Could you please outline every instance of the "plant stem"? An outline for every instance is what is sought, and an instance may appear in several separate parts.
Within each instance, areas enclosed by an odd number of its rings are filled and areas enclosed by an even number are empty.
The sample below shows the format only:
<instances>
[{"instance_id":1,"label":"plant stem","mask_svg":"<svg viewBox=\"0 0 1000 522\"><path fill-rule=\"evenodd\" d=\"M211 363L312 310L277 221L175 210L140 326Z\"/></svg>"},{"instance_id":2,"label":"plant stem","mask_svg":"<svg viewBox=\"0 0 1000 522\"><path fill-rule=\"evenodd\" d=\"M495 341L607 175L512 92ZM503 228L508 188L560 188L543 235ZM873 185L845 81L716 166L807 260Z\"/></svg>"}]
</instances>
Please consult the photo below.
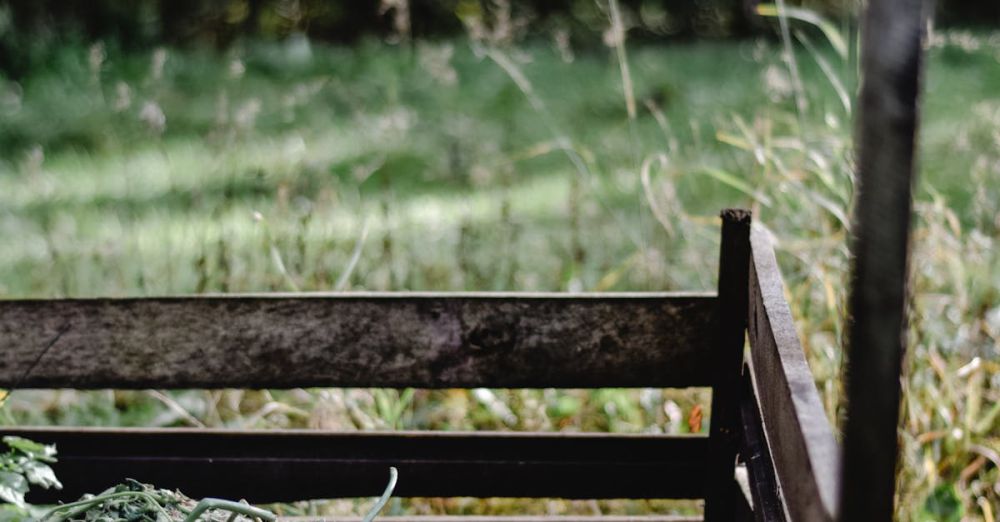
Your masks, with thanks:
<instances>
[{"instance_id":1,"label":"plant stem","mask_svg":"<svg viewBox=\"0 0 1000 522\"><path fill-rule=\"evenodd\" d=\"M390 479L382 495L373 507L367 513L362 520L362 522L372 522L385 505L389 500L397 482L398 472L395 467L390 467Z\"/></svg>"},{"instance_id":2,"label":"plant stem","mask_svg":"<svg viewBox=\"0 0 1000 522\"><path fill-rule=\"evenodd\" d=\"M54 520L64 520L89 508L94 505L99 504L111 499L125 497L136 497L145 499L147 501L169 521L169 516L155 497L148 493L140 491L125 491L103 494L95 497L58 506L44 513L38 520L44 521L61 511L72 508L83 508L82 510L76 509Z\"/></svg>"},{"instance_id":3,"label":"plant stem","mask_svg":"<svg viewBox=\"0 0 1000 522\"><path fill-rule=\"evenodd\" d=\"M272 512L243 503L239 502L213 498L203 498L182 522L196 522L201 515L205 512L212 509L222 509L227 510L235 514L241 514L251 518L262 520L266 522L274 522L277 517Z\"/></svg>"}]
</instances>

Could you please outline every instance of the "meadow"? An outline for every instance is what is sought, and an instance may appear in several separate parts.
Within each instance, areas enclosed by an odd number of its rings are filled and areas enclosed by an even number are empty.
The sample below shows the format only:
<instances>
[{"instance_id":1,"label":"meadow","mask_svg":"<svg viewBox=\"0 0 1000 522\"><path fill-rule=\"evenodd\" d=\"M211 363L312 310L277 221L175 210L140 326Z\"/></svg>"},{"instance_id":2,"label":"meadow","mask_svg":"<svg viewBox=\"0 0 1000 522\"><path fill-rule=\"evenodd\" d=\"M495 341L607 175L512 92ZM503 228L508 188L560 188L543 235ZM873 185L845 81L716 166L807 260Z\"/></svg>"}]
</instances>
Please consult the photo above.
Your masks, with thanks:
<instances>
[{"instance_id":1,"label":"meadow","mask_svg":"<svg viewBox=\"0 0 1000 522\"><path fill-rule=\"evenodd\" d=\"M295 37L284 43L246 42L225 52L169 48L127 53L106 42L66 45L19 82L0 78L0 290L2 298L167 295L222 292L388 290L518 290L591 291L715 289L719 209L743 205L775 236L792 312L828 412L836 426L842 410L840 383L853 177L852 121L857 69L854 45L839 46L811 33L798 33L791 55L777 39L627 45L612 37L607 46L573 50L562 38L512 41L489 37L389 44L372 40L351 48L327 47ZM934 33L927 61L915 224L910 347L906 368L898 506L901 520L997 520L1000 493L1000 238L1000 33ZM445 390L312 389L285 391L15 391L0 411L2 424L209 426L242 428L575 430L674 433L707 431L708 390ZM691 512L693 503L474 501L459 499L395 502L393 511L489 513ZM361 509L352 503L330 502L281 507L285 513L330 513Z\"/></svg>"}]
</instances>

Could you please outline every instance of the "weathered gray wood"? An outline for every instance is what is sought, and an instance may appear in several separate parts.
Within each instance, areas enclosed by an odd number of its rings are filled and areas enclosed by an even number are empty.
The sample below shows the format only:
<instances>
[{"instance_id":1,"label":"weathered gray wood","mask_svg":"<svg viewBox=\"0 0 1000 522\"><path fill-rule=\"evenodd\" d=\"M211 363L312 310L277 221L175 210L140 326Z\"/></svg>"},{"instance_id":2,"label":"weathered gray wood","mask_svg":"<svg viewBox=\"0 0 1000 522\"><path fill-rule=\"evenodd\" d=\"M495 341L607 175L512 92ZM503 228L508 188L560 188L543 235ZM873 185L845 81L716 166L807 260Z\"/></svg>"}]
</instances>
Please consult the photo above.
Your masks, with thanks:
<instances>
[{"instance_id":1,"label":"weathered gray wood","mask_svg":"<svg viewBox=\"0 0 1000 522\"><path fill-rule=\"evenodd\" d=\"M790 310L784 298L783 283L773 248L765 230L755 227L751 233L752 259L750 274L749 329L752 376L769 447L788 512L788 519L792 521L836 521L836 506L840 476L839 450L796 333Z\"/></svg>"},{"instance_id":2,"label":"weathered gray wood","mask_svg":"<svg viewBox=\"0 0 1000 522\"><path fill-rule=\"evenodd\" d=\"M473 496L480 497L643 498L702 498L705 487L704 462L708 448L706 436L480 432L398 432L336 433L307 430L98 429L0 428L0 435L14 434L57 446L60 460L52 466L65 487L61 490L33 490L29 500L37 503L72 500L87 492L100 491L129 477L169 489L177 488L193 497L243 498L256 503L379 495L384 487L390 465L399 469L399 481L393 495L401 497Z\"/></svg>"},{"instance_id":3,"label":"weathered gray wood","mask_svg":"<svg viewBox=\"0 0 1000 522\"><path fill-rule=\"evenodd\" d=\"M844 428L844 486L840 500L844 520L893 521L900 397L900 377L907 333L906 313L909 241L922 62L924 30L930 2L922 0L868 0L862 25L862 85L859 97L856 143L858 151L858 173L852 247L853 260L851 288L848 304L847 413Z\"/></svg>"},{"instance_id":4,"label":"weathered gray wood","mask_svg":"<svg viewBox=\"0 0 1000 522\"><path fill-rule=\"evenodd\" d=\"M323 294L216 296L126 299L37 300L0 301L0 387L133 388L279 388L323 386L402 387L562 387L709 386L710 347L715 321L715 297L705 294L367 294Z\"/></svg>"},{"instance_id":5,"label":"weathered gray wood","mask_svg":"<svg viewBox=\"0 0 1000 522\"><path fill-rule=\"evenodd\" d=\"M760 413L754 392L749 370L742 376L744 393L740 396L740 411L742 430L740 453L747 470L750 493L753 500L754 522L785 522L785 506L778 486L770 451L764 434Z\"/></svg>"},{"instance_id":6,"label":"weathered gray wood","mask_svg":"<svg viewBox=\"0 0 1000 522\"><path fill-rule=\"evenodd\" d=\"M709 456L710 482L706 497L705 518L707 522L729 522L737 517L737 488L728 487L733 483L740 430L739 405L747 315L747 303L751 216L749 210L727 209L721 213L722 221L718 289L719 324L712 357L713 387L710 432L711 452Z\"/></svg>"}]
</instances>

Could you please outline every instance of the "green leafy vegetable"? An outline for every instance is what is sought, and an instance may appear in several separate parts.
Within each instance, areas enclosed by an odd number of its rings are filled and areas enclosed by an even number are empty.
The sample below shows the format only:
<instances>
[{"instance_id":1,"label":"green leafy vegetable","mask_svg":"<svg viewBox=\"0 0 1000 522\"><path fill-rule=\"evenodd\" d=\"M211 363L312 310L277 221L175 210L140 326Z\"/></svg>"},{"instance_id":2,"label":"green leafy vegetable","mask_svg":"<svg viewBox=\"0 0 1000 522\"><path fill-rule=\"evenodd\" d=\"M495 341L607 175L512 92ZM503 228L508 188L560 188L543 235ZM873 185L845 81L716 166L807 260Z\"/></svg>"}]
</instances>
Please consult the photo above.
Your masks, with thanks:
<instances>
[{"instance_id":1,"label":"green leafy vegetable","mask_svg":"<svg viewBox=\"0 0 1000 522\"><path fill-rule=\"evenodd\" d=\"M6 436L1 440L9 448L7 452L0 454L0 502L10 504L22 512L26 509L25 496L32 484L46 489L51 488L61 489L62 485L56 477L49 464L56 461L55 457L56 451L54 447L37 443L23 438L12 436Z\"/></svg>"},{"instance_id":2,"label":"green leafy vegetable","mask_svg":"<svg viewBox=\"0 0 1000 522\"><path fill-rule=\"evenodd\" d=\"M58 505L45 510L29 505L24 499L31 485L61 489L61 484L48 464L56 462L56 450L54 446L40 444L23 438L9 436L2 439L9 451L0 454L0 522L66 522L70 521L93 522L123 521L132 522L239 522L243 521L274 522L276 516L269 511L241 502L208 498L196 501L178 492L161 489L130 479L97 495L85 495L78 501ZM390 467L390 480L383 494L365 516L364 522L372 522L388 501L397 481L397 470Z\"/></svg>"}]
</instances>

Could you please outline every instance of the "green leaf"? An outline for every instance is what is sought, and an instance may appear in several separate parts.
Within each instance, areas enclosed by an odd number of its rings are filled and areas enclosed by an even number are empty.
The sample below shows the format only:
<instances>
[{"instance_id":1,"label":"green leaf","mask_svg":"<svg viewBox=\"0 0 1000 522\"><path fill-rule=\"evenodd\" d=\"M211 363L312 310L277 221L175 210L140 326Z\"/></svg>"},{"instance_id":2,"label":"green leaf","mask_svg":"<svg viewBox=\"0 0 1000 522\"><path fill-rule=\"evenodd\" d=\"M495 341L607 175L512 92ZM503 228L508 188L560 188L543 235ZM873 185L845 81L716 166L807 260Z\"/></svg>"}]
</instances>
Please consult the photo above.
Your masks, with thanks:
<instances>
[{"instance_id":1,"label":"green leaf","mask_svg":"<svg viewBox=\"0 0 1000 522\"><path fill-rule=\"evenodd\" d=\"M925 500L920 518L921 521L953 522L959 522L963 519L964 512L962 504L953 484L943 484L934 489Z\"/></svg>"},{"instance_id":2,"label":"green leaf","mask_svg":"<svg viewBox=\"0 0 1000 522\"><path fill-rule=\"evenodd\" d=\"M15 436L5 436L2 440L7 446L28 456L33 459L48 462L55 462L56 448L51 445L44 445L30 440Z\"/></svg>"},{"instance_id":3,"label":"green leaf","mask_svg":"<svg viewBox=\"0 0 1000 522\"><path fill-rule=\"evenodd\" d=\"M0 522L35 522L28 510L11 504L0 505Z\"/></svg>"},{"instance_id":4,"label":"green leaf","mask_svg":"<svg viewBox=\"0 0 1000 522\"><path fill-rule=\"evenodd\" d=\"M24 497L28 490L29 486L27 480L21 475L17 473L5 471L0 471L0 501L12 504L21 508L25 508L25 501Z\"/></svg>"},{"instance_id":5,"label":"green leaf","mask_svg":"<svg viewBox=\"0 0 1000 522\"><path fill-rule=\"evenodd\" d=\"M847 55L847 45L839 30L831 23L816 13L808 9L795 7L785 7L781 10L774 4L759 4L756 10L758 15L770 17L779 17L783 15L789 18L797 20L811 24L820 29L841 58L846 59Z\"/></svg>"},{"instance_id":6,"label":"green leaf","mask_svg":"<svg viewBox=\"0 0 1000 522\"><path fill-rule=\"evenodd\" d=\"M24 474L29 483L40 486L46 489L53 487L57 489L61 489L62 485L56 477L54 472L51 467L44 463L37 461L29 461L22 465Z\"/></svg>"}]
</instances>

